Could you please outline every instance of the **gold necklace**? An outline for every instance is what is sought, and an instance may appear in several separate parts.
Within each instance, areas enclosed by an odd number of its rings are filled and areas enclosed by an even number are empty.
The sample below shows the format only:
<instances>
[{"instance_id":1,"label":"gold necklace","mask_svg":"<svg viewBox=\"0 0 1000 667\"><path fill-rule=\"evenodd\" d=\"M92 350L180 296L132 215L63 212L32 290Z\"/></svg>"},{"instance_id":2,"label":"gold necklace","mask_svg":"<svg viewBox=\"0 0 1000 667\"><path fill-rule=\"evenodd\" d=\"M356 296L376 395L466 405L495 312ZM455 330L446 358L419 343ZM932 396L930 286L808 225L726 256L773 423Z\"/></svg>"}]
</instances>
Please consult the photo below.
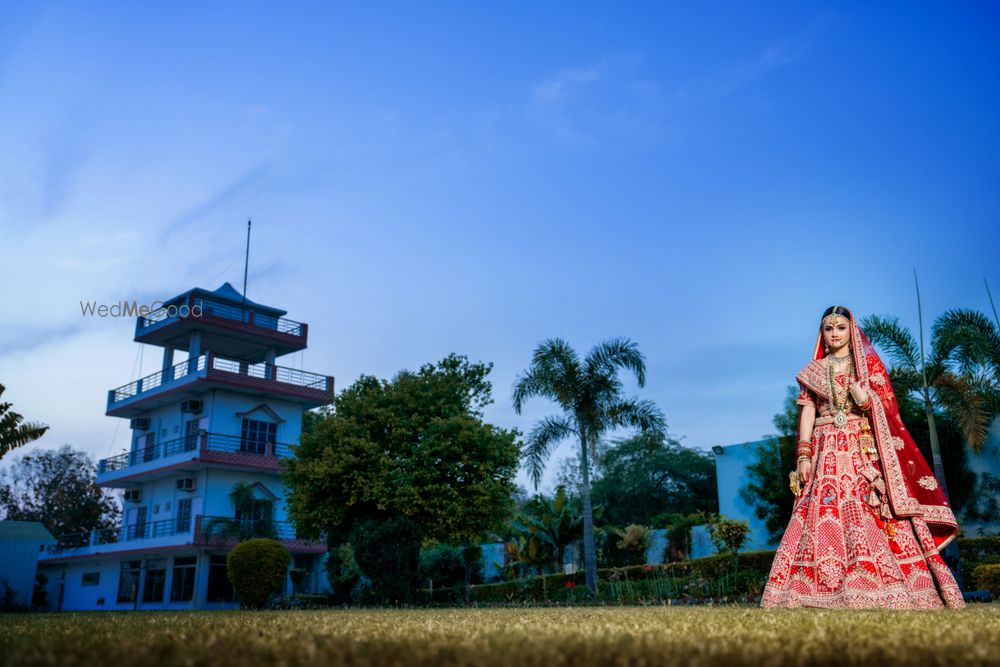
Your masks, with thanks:
<instances>
[{"instance_id":1,"label":"gold necklace","mask_svg":"<svg viewBox=\"0 0 1000 667\"><path fill-rule=\"evenodd\" d=\"M846 412L849 408L850 404L850 395L849 391L850 381L852 378L851 368L849 365L845 381L846 386L846 390L843 402L838 404L838 397L834 380L834 363L827 364L829 386L830 390L830 402L836 413L833 422L836 428L842 428L847 425L848 418Z\"/></svg>"}]
</instances>

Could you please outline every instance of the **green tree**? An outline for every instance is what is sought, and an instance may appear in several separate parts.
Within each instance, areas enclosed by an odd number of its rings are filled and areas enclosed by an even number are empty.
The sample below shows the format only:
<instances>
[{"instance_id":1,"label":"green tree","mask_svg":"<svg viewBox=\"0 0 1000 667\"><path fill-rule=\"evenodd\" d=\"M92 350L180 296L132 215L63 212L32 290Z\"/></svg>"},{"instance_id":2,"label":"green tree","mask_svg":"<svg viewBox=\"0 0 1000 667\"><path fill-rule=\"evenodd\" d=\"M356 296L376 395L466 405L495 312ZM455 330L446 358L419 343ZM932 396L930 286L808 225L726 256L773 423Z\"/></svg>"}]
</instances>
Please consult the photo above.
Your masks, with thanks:
<instances>
[{"instance_id":1,"label":"green tree","mask_svg":"<svg viewBox=\"0 0 1000 667\"><path fill-rule=\"evenodd\" d=\"M764 521L770 540L775 543L780 539L790 519L795 497L790 491L788 484L788 473L795 468L795 445L797 437L799 409L796 403L798 388L794 385L787 388L782 411L774 415L773 422L780 434L768 436L755 448L756 459L747 466L745 485L739 491L741 499L753 508L756 516Z\"/></svg>"},{"instance_id":2,"label":"green tree","mask_svg":"<svg viewBox=\"0 0 1000 667\"><path fill-rule=\"evenodd\" d=\"M29 453L16 460L5 470L0 473L0 512L6 520L36 521L41 523L66 546L87 545L90 531L116 528L120 519L120 508L115 498L107 491L97 486L95 465L86 453L65 445L57 450L43 450Z\"/></svg>"},{"instance_id":3,"label":"green tree","mask_svg":"<svg viewBox=\"0 0 1000 667\"><path fill-rule=\"evenodd\" d=\"M620 427L636 427L655 438L662 438L666 427L662 413L651 401L625 398L623 385L618 376L620 370L632 371L640 387L645 385L645 362L635 343L626 339L612 339L595 346L582 361L569 344L560 339L547 339L536 347L530 367L515 382L512 398L515 410L520 415L525 401L536 396L553 400L564 411L561 415L544 418L531 430L523 450L528 468L537 489L546 462L555 444L568 437L574 437L579 443L583 521L584 562L587 586L593 596L597 594L596 552L590 479L590 460L595 455L603 434Z\"/></svg>"},{"instance_id":4,"label":"green tree","mask_svg":"<svg viewBox=\"0 0 1000 667\"><path fill-rule=\"evenodd\" d=\"M316 537L325 532L332 549L341 543L362 523L405 519L417 527L421 538L457 544L478 541L485 532L499 528L510 514L519 454L518 431L498 428L483 421L483 410L491 401L492 386L487 378L493 364L470 363L465 356L450 355L437 364L426 364L417 372L401 371L390 382L364 375L335 398L332 411L303 436L294 456L286 462L289 514L303 536ZM402 550L413 556L412 571L418 570L419 542L417 551ZM362 555L356 552L359 567L370 577Z\"/></svg>"},{"instance_id":5,"label":"green tree","mask_svg":"<svg viewBox=\"0 0 1000 667\"><path fill-rule=\"evenodd\" d=\"M692 514L700 511L713 513L718 511L718 493L714 458L710 454L682 446L677 440L670 438L651 438L643 433L633 437L617 441L613 446L603 449L596 459L596 478L592 484L593 503L605 506L604 521L614 525L623 526L631 524L652 525L655 517L664 514Z\"/></svg>"},{"instance_id":6,"label":"green tree","mask_svg":"<svg viewBox=\"0 0 1000 667\"><path fill-rule=\"evenodd\" d=\"M13 449L38 439L47 431L49 427L35 422L24 422L21 415L11 410L12 404L8 402L0 402L0 459ZM0 384L0 398L5 390L4 385Z\"/></svg>"}]
</instances>

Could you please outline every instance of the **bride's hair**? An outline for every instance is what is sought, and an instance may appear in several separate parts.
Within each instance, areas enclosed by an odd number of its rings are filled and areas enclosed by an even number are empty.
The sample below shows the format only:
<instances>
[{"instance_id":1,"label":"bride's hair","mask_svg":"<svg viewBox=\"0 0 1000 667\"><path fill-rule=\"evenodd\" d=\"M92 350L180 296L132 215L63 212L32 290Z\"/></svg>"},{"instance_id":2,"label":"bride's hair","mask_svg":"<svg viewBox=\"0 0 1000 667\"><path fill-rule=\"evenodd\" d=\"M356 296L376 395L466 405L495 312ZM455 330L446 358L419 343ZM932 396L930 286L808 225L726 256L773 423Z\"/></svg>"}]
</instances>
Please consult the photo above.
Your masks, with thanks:
<instances>
[{"instance_id":1,"label":"bride's hair","mask_svg":"<svg viewBox=\"0 0 1000 667\"><path fill-rule=\"evenodd\" d=\"M826 309L821 317L821 322L830 315L834 314L845 317L849 320L853 320L852 314L848 308L841 306L833 306Z\"/></svg>"}]
</instances>

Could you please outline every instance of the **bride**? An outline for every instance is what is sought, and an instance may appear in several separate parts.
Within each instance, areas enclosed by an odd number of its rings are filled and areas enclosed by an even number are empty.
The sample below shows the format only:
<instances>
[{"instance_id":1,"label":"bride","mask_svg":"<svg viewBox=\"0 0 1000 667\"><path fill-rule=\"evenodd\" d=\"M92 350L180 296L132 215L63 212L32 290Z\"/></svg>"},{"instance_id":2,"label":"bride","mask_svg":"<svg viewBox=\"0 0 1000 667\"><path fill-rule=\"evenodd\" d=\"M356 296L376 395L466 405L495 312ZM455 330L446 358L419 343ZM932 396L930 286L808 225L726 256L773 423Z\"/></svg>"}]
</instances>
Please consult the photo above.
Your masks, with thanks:
<instances>
[{"instance_id":1,"label":"bride","mask_svg":"<svg viewBox=\"0 0 1000 667\"><path fill-rule=\"evenodd\" d=\"M901 421L886 368L846 307L834 306L824 312L812 361L796 376L802 390L796 403L802 405L797 448L797 470L791 474L793 492L798 492L790 521L778 548L762 598L761 607L860 607L907 608L964 607L963 596L939 552L957 535L957 523L940 486Z\"/></svg>"}]
</instances>

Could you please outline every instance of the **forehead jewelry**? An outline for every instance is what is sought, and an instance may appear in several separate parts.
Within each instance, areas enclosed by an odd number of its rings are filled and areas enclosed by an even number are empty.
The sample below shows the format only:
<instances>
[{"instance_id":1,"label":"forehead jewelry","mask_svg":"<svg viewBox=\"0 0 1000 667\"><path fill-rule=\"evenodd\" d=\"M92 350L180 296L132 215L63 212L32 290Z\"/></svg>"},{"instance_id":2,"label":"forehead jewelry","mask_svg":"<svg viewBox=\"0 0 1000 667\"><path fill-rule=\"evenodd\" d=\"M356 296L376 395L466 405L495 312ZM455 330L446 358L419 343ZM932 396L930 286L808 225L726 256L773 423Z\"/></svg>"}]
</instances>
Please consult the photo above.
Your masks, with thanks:
<instances>
[{"instance_id":1,"label":"forehead jewelry","mask_svg":"<svg viewBox=\"0 0 1000 667\"><path fill-rule=\"evenodd\" d=\"M831 312L831 314L825 317L822 323L824 326L828 324L832 325L836 325L840 319L848 319L841 315L835 312Z\"/></svg>"}]
</instances>

